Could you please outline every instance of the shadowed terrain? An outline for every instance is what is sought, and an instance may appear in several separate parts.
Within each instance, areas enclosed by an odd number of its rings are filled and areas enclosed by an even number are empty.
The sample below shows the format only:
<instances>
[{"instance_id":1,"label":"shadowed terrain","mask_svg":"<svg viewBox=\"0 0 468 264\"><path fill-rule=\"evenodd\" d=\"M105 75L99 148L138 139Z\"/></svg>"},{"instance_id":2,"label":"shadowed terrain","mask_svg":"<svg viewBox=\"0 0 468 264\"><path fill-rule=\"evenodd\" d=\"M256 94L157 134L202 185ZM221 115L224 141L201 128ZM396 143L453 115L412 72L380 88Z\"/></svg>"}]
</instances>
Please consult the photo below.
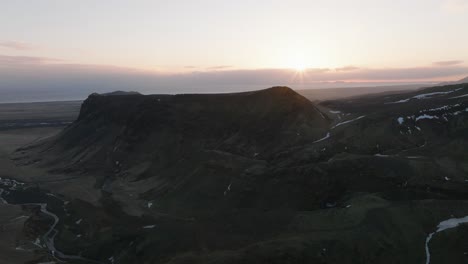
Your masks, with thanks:
<instances>
[{"instance_id":1,"label":"shadowed terrain","mask_svg":"<svg viewBox=\"0 0 468 264\"><path fill-rule=\"evenodd\" d=\"M60 218L55 239L57 249L69 255L80 255L83 259L65 261L80 263L93 260L104 263L423 263L425 259L425 243L427 235L435 230L439 222L448 218L468 216L467 198L468 148L468 85L456 84L393 94L376 95L313 103L287 87L276 87L260 91L230 94L194 95L105 95L93 94L83 103L77 120L55 135L20 148L11 157L22 173L10 176L54 193L63 200L63 208L54 211ZM433 263L463 263L467 260L463 250L464 226L435 234L430 245ZM446 246L447 241L461 241L455 246Z\"/></svg>"}]
</instances>

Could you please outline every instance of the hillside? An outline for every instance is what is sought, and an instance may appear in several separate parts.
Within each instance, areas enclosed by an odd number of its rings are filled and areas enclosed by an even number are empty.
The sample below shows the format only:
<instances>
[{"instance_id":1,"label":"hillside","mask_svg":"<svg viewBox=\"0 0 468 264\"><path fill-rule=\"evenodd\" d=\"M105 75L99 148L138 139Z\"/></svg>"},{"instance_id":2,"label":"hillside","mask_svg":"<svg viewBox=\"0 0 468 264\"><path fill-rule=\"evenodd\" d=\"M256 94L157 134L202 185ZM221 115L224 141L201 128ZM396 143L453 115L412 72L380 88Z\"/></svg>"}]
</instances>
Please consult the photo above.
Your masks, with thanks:
<instances>
[{"instance_id":1,"label":"hillside","mask_svg":"<svg viewBox=\"0 0 468 264\"><path fill-rule=\"evenodd\" d=\"M459 84L468 83L468 77L464 78L458 81Z\"/></svg>"},{"instance_id":2,"label":"hillside","mask_svg":"<svg viewBox=\"0 0 468 264\"><path fill-rule=\"evenodd\" d=\"M308 99L312 101L316 101L335 100L352 97L364 96L372 94L395 94L418 89L423 87L427 87L432 85L420 83L422 84L395 85L381 86L372 86L356 87L336 88L332 87L328 88L306 89L297 90L297 92Z\"/></svg>"},{"instance_id":3,"label":"hillside","mask_svg":"<svg viewBox=\"0 0 468 264\"><path fill-rule=\"evenodd\" d=\"M126 166L130 167L141 163L150 162L162 167L172 159L176 160L195 151L217 151L253 159L274 155L282 149L295 146L316 140L322 137L328 129L329 121L312 103L288 88L282 86L260 91L234 94L202 95L152 95L148 96L132 95L113 97L92 94L83 104L78 119L54 140L54 147L48 151L72 156L75 161L80 160L80 165L89 163L100 163L96 168L103 168L102 164L108 164L114 169L115 163L119 162L119 167Z\"/></svg>"},{"instance_id":4,"label":"hillside","mask_svg":"<svg viewBox=\"0 0 468 264\"><path fill-rule=\"evenodd\" d=\"M457 81L443 82L438 85L442 86L449 85L461 84L468 83L468 77L461 79Z\"/></svg>"},{"instance_id":5,"label":"hillside","mask_svg":"<svg viewBox=\"0 0 468 264\"><path fill-rule=\"evenodd\" d=\"M468 86L461 84L400 93L330 101L314 104L287 87L276 87L260 91L232 94L196 95L131 95L114 96L92 95L83 103L78 119L56 136L17 150L14 159L20 167L40 167L46 175L29 177L30 182L53 179L42 186L56 192L68 202L64 204L63 223L55 240L60 250L73 254L80 252L85 258L107 262L111 258L119 263L419 263L425 260L425 240L441 220L468 215L467 163L468 101ZM464 237L466 230L460 228L461 232L434 236L433 263L441 263L449 258L452 263L463 263L463 245L441 246L447 241ZM99 193L99 199L92 200L78 194Z\"/></svg>"}]
</instances>

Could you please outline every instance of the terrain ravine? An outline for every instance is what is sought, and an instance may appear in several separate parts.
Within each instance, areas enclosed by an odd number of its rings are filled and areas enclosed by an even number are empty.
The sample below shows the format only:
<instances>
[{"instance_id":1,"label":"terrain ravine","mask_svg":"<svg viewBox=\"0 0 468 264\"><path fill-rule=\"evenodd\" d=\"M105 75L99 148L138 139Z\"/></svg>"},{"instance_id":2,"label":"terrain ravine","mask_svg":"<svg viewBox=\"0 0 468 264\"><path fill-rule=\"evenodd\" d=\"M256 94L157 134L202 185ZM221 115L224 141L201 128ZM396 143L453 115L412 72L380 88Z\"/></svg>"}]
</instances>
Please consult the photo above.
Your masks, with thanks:
<instances>
[{"instance_id":1,"label":"terrain ravine","mask_svg":"<svg viewBox=\"0 0 468 264\"><path fill-rule=\"evenodd\" d=\"M34 206L40 208L40 212L53 220L53 222L45 233L36 241L31 241L31 244L39 248L45 247L50 254L52 258L55 258L59 260L81 260L87 263L94 263L98 264L102 262L84 258L80 256L66 254L58 250L55 246L55 238L59 231L56 227L61 219L56 214L48 210L48 206L47 202L53 200L54 203L62 203L64 207L68 202L51 193L37 189L33 190L33 193L24 191L33 188L25 183L10 179L0 178L0 201L7 204L26 206ZM59 207L55 207L56 211ZM39 200L34 200L40 197Z\"/></svg>"},{"instance_id":2,"label":"terrain ravine","mask_svg":"<svg viewBox=\"0 0 468 264\"><path fill-rule=\"evenodd\" d=\"M17 202L31 199L29 194L22 191L29 187L24 183L9 179L4 179L0 178L0 200L4 203L16 205L20 205L39 206L41 212L54 220L53 224L51 224L49 228L41 238L40 243L32 242L31 243L39 247L44 245L52 256L52 257L65 260L66 259L82 260L88 263L103 263L98 261L88 259L75 255L68 255L58 250L55 246L55 237L59 231L56 227L60 220L58 216L47 209L47 203L31 201L27 203ZM448 229L455 228L463 223L468 223L468 216L461 218L450 218L439 223L437 230L427 236L425 245L426 257L426 264L430 264L430 242L434 234ZM44 194L50 199L54 199L65 203L67 202L57 197L51 193L44 192L38 194L42 196ZM8 202L5 198L4 195L7 195Z\"/></svg>"}]
</instances>

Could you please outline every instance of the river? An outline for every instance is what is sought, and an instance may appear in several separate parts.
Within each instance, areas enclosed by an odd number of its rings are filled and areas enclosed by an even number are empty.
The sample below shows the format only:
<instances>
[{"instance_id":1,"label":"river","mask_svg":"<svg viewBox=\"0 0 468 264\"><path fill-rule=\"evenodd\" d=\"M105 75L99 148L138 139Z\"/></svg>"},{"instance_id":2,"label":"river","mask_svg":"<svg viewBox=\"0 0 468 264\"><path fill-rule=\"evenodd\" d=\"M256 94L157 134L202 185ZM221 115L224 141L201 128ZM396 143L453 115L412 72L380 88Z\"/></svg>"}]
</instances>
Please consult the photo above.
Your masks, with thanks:
<instances>
[{"instance_id":1,"label":"river","mask_svg":"<svg viewBox=\"0 0 468 264\"><path fill-rule=\"evenodd\" d=\"M76 255L69 255L62 252L55 247L55 238L59 231L57 227L60 221L58 214L65 214L65 206L69 202L51 193L46 192L32 185L5 178L0 178L0 202L14 205L33 206L37 206L40 208L40 212L53 220L53 222L45 233L41 237L39 243L35 242L30 242L38 246L44 246L53 257L59 260L80 260L89 263L103 263L98 261L89 259Z\"/></svg>"}]
</instances>

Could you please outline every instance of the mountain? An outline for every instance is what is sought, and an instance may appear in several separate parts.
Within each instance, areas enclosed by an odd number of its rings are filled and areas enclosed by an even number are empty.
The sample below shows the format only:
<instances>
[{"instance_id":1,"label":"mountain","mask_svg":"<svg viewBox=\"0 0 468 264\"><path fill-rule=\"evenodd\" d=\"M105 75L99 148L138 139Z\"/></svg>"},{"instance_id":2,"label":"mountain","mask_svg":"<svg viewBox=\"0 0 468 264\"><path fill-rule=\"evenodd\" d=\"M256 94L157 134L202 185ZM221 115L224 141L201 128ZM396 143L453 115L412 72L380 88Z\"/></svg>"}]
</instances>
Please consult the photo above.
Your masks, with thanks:
<instances>
[{"instance_id":1,"label":"mountain","mask_svg":"<svg viewBox=\"0 0 468 264\"><path fill-rule=\"evenodd\" d=\"M145 96L137 94L128 94L124 96L112 97L93 94L83 104L77 120L54 139L54 146L62 159L65 152L76 162L80 160L79 168L83 168L83 163L96 164L95 169L102 168L105 163L113 170L117 161L122 166L132 167L138 163L149 163L156 168L162 168L172 159L177 160L194 152L217 151L252 158L267 157L279 152L283 149L319 139L326 133L330 122L311 102L286 87L276 87L261 91L233 94L195 95L157 95Z\"/></svg>"},{"instance_id":2,"label":"mountain","mask_svg":"<svg viewBox=\"0 0 468 264\"><path fill-rule=\"evenodd\" d=\"M459 84L468 83L468 77L462 79L461 80L449 82L443 82L438 85L442 86L447 85L452 85Z\"/></svg>"},{"instance_id":3,"label":"mountain","mask_svg":"<svg viewBox=\"0 0 468 264\"><path fill-rule=\"evenodd\" d=\"M459 79L458 83L468 83L468 77L465 78L460 80Z\"/></svg>"},{"instance_id":4,"label":"mountain","mask_svg":"<svg viewBox=\"0 0 468 264\"><path fill-rule=\"evenodd\" d=\"M194 95L141 95L105 96L93 94L83 103L78 119L57 135L17 150L13 158L26 172L34 167L42 168L44 175L36 176L37 182L53 179L45 186L67 200L55 239L56 247L62 251L102 262L129 263L422 263L426 257L425 245L428 234L435 231L442 220L468 216L468 162L468 85L456 84L394 94L376 95L313 103L287 87L276 87L260 91L230 94ZM464 263L467 229L459 227L456 232L434 235L430 245L433 262Z\"/></svg>"},{"instance_id":5,"label":"mountain","mask_svg":"<svg viewBox=\"0 0 468 264\"><path fill-rule=\"evenodd\" d=\"M114 96L131 95L142 95L138 92L134 91L113 91L115 92L104 93L100 94L96 93L93 95L110 96Z\"/></svg>"},{"instance_id":6,"label":"mountain","mask_svg":"<svg viewBox=\"0 0 468 264\"><path fill-rule=\"evenodd\" d=\"M362 96L373 94L392 94L401 93L405 91L415 90L424 87L432 86L429 84L422 84L394 85L381 86L363 87L332 88L310 89L305 89L297 90L297 92L312 101L317 101L332 100L341 99L349 97L353 97Z\"/></svg>"}]
</instances>

